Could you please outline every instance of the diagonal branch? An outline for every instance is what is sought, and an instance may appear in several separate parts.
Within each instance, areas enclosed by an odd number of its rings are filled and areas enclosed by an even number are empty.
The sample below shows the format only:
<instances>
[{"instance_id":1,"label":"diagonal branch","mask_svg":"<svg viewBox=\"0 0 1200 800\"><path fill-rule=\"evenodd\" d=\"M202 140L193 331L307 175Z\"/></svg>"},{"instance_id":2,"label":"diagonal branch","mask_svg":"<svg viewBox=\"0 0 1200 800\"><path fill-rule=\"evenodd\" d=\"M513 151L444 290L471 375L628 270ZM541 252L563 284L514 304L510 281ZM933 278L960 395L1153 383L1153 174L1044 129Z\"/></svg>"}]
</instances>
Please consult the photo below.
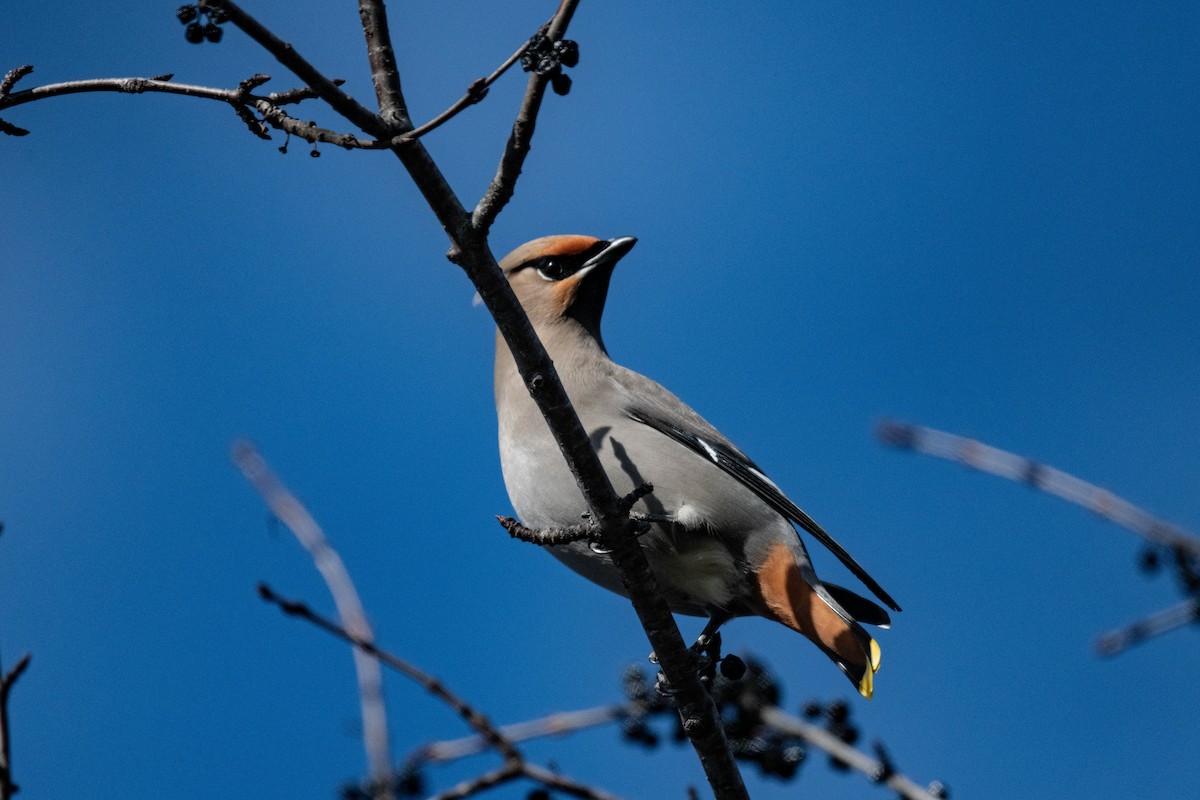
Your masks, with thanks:
<instances>
[{"instance_id":1,"label":"diagonal branch","mask_svg":"<svg viewBox=\"0 0 1200 800\"><path fill-rule=\"evenodd\" d=\"M884 784L902 798L909 800L944 800L941 796L923 788L905 776L896 772L888 760L874 758L858 750L828 731L792 716L774 706L767 706L761 709L762 721L777 730L799 738L823 750L839 761L864 774L873 781Z\"/></svg>"},{"instance_id":2,"label":"diagonal branch","mask_svg":"<svg viewBox=\"0 0 1200 800\"><path fill-rule=\"evenodd\" d=\"M496 174L472 214L472 226L478 235L485 237L498 215L511 199L525 160L531 148L537 118L549 79L548 75L540 75L533 71L530 76L525 94ZM561 0L560 5L546 32L547 38L554 42L562 39L580 0Z\"/></svg>"},{"instance_id":3,"label":"diagonal branch","mask_svg":"<svg viewBox=\"0 0 1200 800\"><path fill-rule=\"evenodd\" d=\"M261 583L258 588L259 595L266 601L277 605L286 615L298 617L346 641L368 655L420 685L429 693L456 711L472 729L509 762L520 762L524 759L511 741L492 725L489 719L451 691L439 680L412 664L380 648L369 639L360 636L315 612L303 603L288 600L278 595L267 585Z\"/></svg>"},{"instance_id":4,"label":"diagonal branch","mask_svg":"<svg viewBox=\"0 0 1200 800\"><path fill-rule=\"evenodd\" d=\"M8 800L19 791L19 787L12 781L11 762L11 752L8 717L8 700L12 687L29 665L32 655L27 652L21 657L7 674L0 677L0 800Z\"/></svg>"},{"instance_id":5,"label":"diagonal branch","mask_svg":"<svg viewBox=\"0 0 1200 800\"><path fill-rule=\"evenodd\" d=\"M208 6L222 9L233 23L298 77L337 112L362 130L378 138L386 138L388 127L378 116L341 89L338 85L305 59L288 43L280 39L257 20L231 0L206 0Z\"/></svg>"},{"instance_id":6,"label":"diagonal branch","mask_svg":"<svg viewBox=\"0 0 1200 800\"><path fill-rule=\"evenodd\" d=\"M243 440L233 444L232 458L248 481L253 485L275 516L285 524L309 554L331 593L343 624L356 641L372 642L373 634L354 584L339 555L329 544L316 521L302 504L283 484L253 445ZM360 697L364 742L372 784L378 796L391 798L391 761L380 664L361 648L355 647L353 653Z\"/></svg>"},{"instance_id":7,"label":"diagonal branch","mask_svg":"<svg viewBox=\"0 0 1200 800\"><path fill-rule=\"evenodd\" d=\"M470 106L478 103L486 96L489 87L511 67L529 48L533 40L528 40L491 74L472 82L463 96L451 106L427 122L393 140L393 144L401 144L409 140L420 138L444 124ZM539 30L539 35L546 30L546 26Z\"/></svg>"},{"instance_id":8,"label":"diagonal branch","mask_svg":"<svg viewBox=\"0 0 1200 800\"><path fill-rule=\"evenodd\" d=\"M400 78L391 41L386 9L384 0L359 0L358 4L376 96L380 107L379 115L389 127L398 131L407 131L413 127L402 92Z\"/></svg>"},{"instance_id":9,"label":"diagonal branch","mask_svg":"<svg viewBox=\"0 0 1200 800\"><path fill-rule=\"evenodd\" d=\"M1200 558L1200 538L1179 527L1158 518L1118 496L1063 471L978 441L926 427L885 420L877 425L877 437L886 444L961 463L978 470L1023 483L1081 506L1141 536L1151 542L1175 550L1182 549Z\"/></svg>"}]
</instances>

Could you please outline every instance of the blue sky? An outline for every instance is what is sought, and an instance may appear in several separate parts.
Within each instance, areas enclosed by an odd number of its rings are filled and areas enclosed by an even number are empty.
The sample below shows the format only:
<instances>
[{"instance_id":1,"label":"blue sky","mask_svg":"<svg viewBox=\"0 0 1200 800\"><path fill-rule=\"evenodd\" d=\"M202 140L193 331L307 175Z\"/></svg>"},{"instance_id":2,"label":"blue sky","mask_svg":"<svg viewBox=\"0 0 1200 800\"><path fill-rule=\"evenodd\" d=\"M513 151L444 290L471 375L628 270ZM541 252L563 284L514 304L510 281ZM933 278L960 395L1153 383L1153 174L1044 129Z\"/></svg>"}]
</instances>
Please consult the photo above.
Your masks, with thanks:
<instances>
[{"instance_id":1,"label":"blue sky","mask_svg":"<svg viewBox=\"0 0 1200 800\"><path fill-rule=\"evenodd\" d=\"M1200 636L1184 629L1105 662L1092 655L1094 635L1177 601L1172 585L1135 572L1136 539L1086 512L1019 486L877 445L870 429L885 414L984 439L1081 475L1184 527L1197 529L1200 279L1200 15L1192 3L856 3L583 3L570 30L583 52L569 97L549 97L516 198L493 231L496 255L538 234L574 232L641 238L614 278L604 333L614 358L663 382L723 430L863 562L905 607L883 644L875 701L851 700L866 737L882 737L907 775L947 782L956 798L1178 797L1193 787ZM502 723L619 699L618 673L649 649L628 607L497 528L491 515L510 511L499 472L491 395L492 326L462 274L442 258L448 242L391 156L260 143L220 104L164 96L74 95L5 112L31 136L0 141L0 520L0 655L6 665L27 649L34 661L12 696L15 777L32 797L327 796L363 771L351 657L341 645L257 601L257 580L330 610L327 594L300 547L276 529L226 456L235 437L251 437L321 522L355 577L382 643L445 679ZM169 5L131 2L114 11L53 2L0 8L0 69L35 64L22 86L77 78L175 73L179 81L224 86L266 71L280 90L296 83L232 29L219 46L188 46ZM514 50L552 11L551 4L442 2L391 7L407 98L416 119L429 119ZM702 777L692 755L675 747L645 755L608 730L530 747L530 755L626 797L677 797ZM246 6L364 101L372 96L354 6L261 1ZM509 75L480 104L426 140L454 187L472 204L490 180L525 81ZM810 644L779 626L751 619L727 627L726 647L766 659L784 682L786 706L850 695L851 687ZM387 678L395 754L465 732L459 720L401 680ZM887 796L814 760L796 784L765 782L747 769L754 798ZM484 768L483 760L433 774L439 787ZM849 581L827 557L821 574Z\"/></svg>"}]
</instances>

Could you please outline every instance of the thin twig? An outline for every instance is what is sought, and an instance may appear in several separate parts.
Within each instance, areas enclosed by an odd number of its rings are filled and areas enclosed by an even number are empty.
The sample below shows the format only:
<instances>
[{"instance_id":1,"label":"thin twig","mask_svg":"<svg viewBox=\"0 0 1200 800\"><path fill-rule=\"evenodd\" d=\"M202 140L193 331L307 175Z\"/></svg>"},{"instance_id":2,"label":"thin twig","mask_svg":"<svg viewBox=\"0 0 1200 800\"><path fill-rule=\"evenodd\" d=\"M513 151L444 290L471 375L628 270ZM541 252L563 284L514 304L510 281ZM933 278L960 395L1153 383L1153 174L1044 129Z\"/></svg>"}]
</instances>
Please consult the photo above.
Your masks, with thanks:
<instances>
[{"instance_id":1,"label":"thin twig","mask_svg":"<svg viewBox=\"0 0 1200 800\"><path fill-rule=\"evenodd\" d=\"M27 652L21 657L7 674L0 678L0 800L10 800L20 789L12 778L11 761L11 745L8 714L8 705L9 695L13 686L28 666L32 655Z\"/></svg>"},{"instance_id":2,"label":"thin twig","mask_svg":"<svg viewBox=\"0 0 1200 800\"><path fill-rule=\"evenodd\" d=\"M549 77L532 72L528 81L525 94L495 176L472 213L472 227L477 235L485 237L498 215L511 199L525 160L531 148L536 122ZM562 39L580 0L561 0L558 10L546 30L546 37L553 42Z\"/></svg>"},{"instance_id":3,"label":"thin twig","mask_svg":"<svg viewBox=\"0 0 1200 800\"><path fill-rule=\"evenodd\" d=\"M459 100L429 121L414 129L393 139L393 144L402 144L410 140L418 139L441 126L470 106L479 102L485 97L490 86L523 56L533 42L532 38L521 45L509 58L487 77L477 79L470 85L465 93ZM548 23L537 32L541 34L548 28Z\"/></svg>"},{"instance_id":4,"label":"thin twig","mask_svg":"<svg viewBox=\"0 0 1200 800\"><path fill-rule=\"evenodd\" d=\"M223 102L242 109L253 108L263 115L265 121L276 128L311 142L325 142L348 148L367 149L383 149L389 146L386 142L359 139L352 134L335 132L308 122L298 120L285 113L272 98L283 98L284 102L295 103L302 99L301 94L310 90L304 89L278 95L259 96L237 89L226 89L178 83L160 78L127 77L78 80L44 85L0 96L0 110L47 98L87 92L146 93L160 93L180 95ZM0 126L0 132L21 135L29 132L18 128L13 131Z\"/></svg>"},{"instance_id":5,"label":"thin twig","mask_svg":"<svg viewBox=\"0 0 1200 800\"><path fill-rule=\"evenodd\" d=\"M961 463L969 467L1025 484L1086 508L1156 544L1173 549L1183 549L1200 558L1200 537L1157 517L1110 492L1067 473L1025 457L974 440L926 427L884 420L877 427L877 437L886 444Z\"/></svg>"},{"instance_id":6,"label":"thin twig","mask_svg":"<svg viewBox=\"0 0 1200 800\"><path fill-rule=\"evenodd\" d=\"M1188 599L1181 603L1143 618L1120 629L1107 632L1097 638L1095 646L1100 655L1109 657L1114 656L1137 644L1180 627L1200 621L1200 600Z\"/></svg>"},{"instance_id":7,"label":"thin twig","mask_svg":"<svg viewBox=\"0 0 1200 800\"><path fill-rule=\"evenodd\" d=\"M338 553L331 547L317 522L299 500L287 489L262 456L248 441L236 441L232 448L232 459L278 519L284 523L309 554L332 595L343 625L356 641L373 642L373 635L355 586ZM358 647L352 650L356 669L362 714L364 743L372 784L378 795L388 798L393 796L391 789L391 760L380 663Z\"/></svg>"},{"instance_id":8,"label":"thin twig","mask_svg":"<svg viewBox=\"0 0 1200 800\"><path fill-rule=\"evenodd\" d=\"M412 664L379 647L369 640L361 639L335 622L315 612L303 603L288 600L278 595L268 585L260 584L257 590L263 599L280 607L284 613L301 618L330 633L348 642L392 669L419 684L429 693L456 711L472 729L482 737L508 761L523 761L522 756L513 744L483 715L451 691L439 680Z\"/></svg>"},{"instance_id":9,"label":"thin twig","mask_svg":"<svg viewBox=\"0 0 1200 800\"><path fill-rule=\"evenodd\" d=\"M448 790L433 796L428 800L462 800L466 798L519 778L525 775L521 763L506 763L505 765L472 779L460 783Z\"/></svg>"},{"instance_id":10,"label":"thin twig","mask_svg":"<svg viewBox=\"0 0 1200 800\"><path fill-rule=\"evenodd\" d=\"M831 733L788 714L777 707L767 705L761 712L763 722L776 730L799 738L821 749L838 760L865 775L873 781L883 784L907 800L942 800L910 779L896 772L890 763L872 757L858 750Z\"/></svg>"},{"instance_id":11,"label":"thin twig","mask_svg":"<svg viewBox=\"0 0 1200 800\"><path fill-rule=\"evenodd\" d=\"M282 64L296 75L322 99L340 114L362 130L377 138L386 138L388 131L381 119L345 92L333 81L309 62L290 44L280 39L232 0L206 0L208 6L220 8L226 12L230 21L271 54Z\"/></svg>"},{"instance_id":12,"label":"thin twig","mask_svg":"<svg viewBox=\"0 0 1200 800\"><path fill-rule=\"evenodd\" d=\"M620 800L620 798L593 787L578 783L560 774L535 765L526 763L523 767L523 772L525 776L541 783L546 787L554 791L585 800Z\"/></svg>"},{"instance_id":13,"label":"thin twig","mask_svg":"<svg viewBox=\"0 0 1200 800\"><path fill-rule=\"evenodd\" d=\"M584 524L563 528L530 529L511 517L498 515L497 520L514 539L543 546L550 546L561 545L573 542L593 540L597 538L600 530L594 525Z\"/></svg>"},{"instance_id":14,"label":"thin twig","mask_svg":"<svg viewBox=\"0 0 1200 800\"><path fill-rule=\"evenodd\" d=\"M505 738L514 743L540 738L562 736L578 731L601 726L623 719L643 708L638 704L631 703L625 706L603 706L571 712L560 712L536 719L504 726L498 729ZM432 742L421 747L404 760L409 764L436 763L447 763L482 752L490 747L483 737L477 735L451 740Z\"/></svg>"}]
</instances>

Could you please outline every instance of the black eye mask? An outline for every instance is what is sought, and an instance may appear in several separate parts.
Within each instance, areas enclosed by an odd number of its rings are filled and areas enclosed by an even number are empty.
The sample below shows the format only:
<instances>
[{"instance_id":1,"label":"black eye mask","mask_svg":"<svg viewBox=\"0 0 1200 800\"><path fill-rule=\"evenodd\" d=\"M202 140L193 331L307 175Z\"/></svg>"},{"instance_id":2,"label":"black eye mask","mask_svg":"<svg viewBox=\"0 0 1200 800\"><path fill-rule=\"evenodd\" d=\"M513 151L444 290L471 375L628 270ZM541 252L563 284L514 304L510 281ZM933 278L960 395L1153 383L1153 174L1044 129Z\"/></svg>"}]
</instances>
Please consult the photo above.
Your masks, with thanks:
<instances>
[{"instance_id":1,"label":"black eye mask","mask_svg":"<svg viewBox=\"0 0 1200 800\"><path fill-rule=\"evenodd\" d=\"M573 275L581 269L590 260L605 250L610 243L601 239L585 250L574 254L545 256L530 260L520 265L514 272L528 268L536 269L540 275L548 280L557 282Z\"/></svg>"}]
</instances>

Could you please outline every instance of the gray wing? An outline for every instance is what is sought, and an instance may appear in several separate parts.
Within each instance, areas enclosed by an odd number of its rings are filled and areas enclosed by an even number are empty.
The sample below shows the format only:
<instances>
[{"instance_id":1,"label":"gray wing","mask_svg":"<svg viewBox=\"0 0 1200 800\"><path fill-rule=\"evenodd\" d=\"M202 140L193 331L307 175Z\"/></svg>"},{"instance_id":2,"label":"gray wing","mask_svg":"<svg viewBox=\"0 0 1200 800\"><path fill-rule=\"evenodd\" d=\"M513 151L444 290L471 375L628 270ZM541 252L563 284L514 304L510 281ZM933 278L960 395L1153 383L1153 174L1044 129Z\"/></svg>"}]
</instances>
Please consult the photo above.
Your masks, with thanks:
<instances>
[{"instance_id":1,"label":"gray wing","mask_svg":"<svg viewBox=\"0 0 1200 800\"><path fill-rule=\"evenodd\" d=\"M882 601L896 612L901 610L899 606L848 552L808 515L783 494L752 461L691 410L678 401L689 414L703 424L699 431L690 430L684 425L673 423L662 414L632 409L627 412L631 419L651 427L708 460L748 488L771 507L787 519L801 526L829 550ZM654 384L661 392L667 391Z\"/></svg>"}]
</instances>

